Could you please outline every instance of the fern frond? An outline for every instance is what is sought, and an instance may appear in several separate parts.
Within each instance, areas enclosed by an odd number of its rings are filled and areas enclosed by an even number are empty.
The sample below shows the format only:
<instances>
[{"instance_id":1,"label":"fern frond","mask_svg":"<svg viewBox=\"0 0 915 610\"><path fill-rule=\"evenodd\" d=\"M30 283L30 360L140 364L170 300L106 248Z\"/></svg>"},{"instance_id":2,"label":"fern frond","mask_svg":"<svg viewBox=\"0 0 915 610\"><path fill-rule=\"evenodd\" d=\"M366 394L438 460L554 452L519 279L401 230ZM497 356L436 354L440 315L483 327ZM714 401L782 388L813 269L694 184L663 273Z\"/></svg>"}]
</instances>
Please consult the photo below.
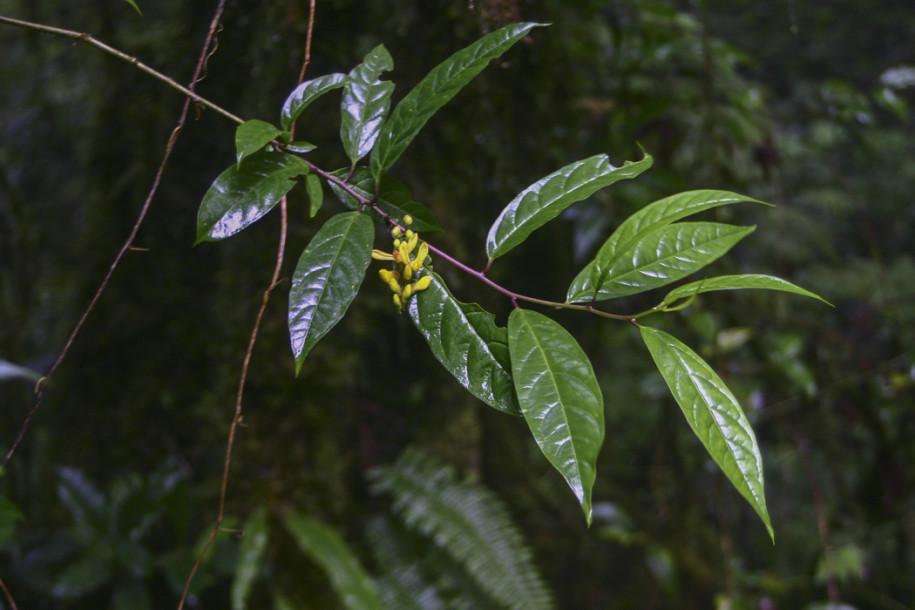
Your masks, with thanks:
<instances>
[{"instance_id":1,"label":"fern frond","mask_svg":"<svg viewBox=\"0 0 915 610\"><path fill-rule=\"evenodd\" d=\"M374 490L389 492L394 497L393 510L408 524L432 539L434 544L462 564L480 588L505 607L522 610L536 610L553 606L547 589L535 568L529 550L501 502L490 492L481 486L465 482L457 482L451 469L441 467L428 456L416 450L407 449L391 466L374 469L371 474Z\"/></svg>"},{"instance_id":2,"label":"fern frond","mask_svg":"<svg viewBox=\"0 0 915 610\"><path fill-rule=\"evenodd\" d=\"M385 575L378 580L380 596L387 608L416 608L420 610L493 610L504 608L483 591L464 566L429 540L427 536L408 526L393 515L374 519L368 526L366 533L377 564Z\"/></svg>"}]
</instances>

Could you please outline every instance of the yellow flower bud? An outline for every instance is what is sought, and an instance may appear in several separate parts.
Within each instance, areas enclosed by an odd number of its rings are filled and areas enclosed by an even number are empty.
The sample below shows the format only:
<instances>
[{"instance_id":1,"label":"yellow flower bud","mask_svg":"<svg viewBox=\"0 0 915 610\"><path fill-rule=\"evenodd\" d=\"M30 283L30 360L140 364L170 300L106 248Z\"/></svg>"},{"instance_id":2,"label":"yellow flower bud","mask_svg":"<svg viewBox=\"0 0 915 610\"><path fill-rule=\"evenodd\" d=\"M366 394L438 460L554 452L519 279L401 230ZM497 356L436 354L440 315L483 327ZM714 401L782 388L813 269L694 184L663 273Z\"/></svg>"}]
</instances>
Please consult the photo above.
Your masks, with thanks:
<instances>
[{"instance_id":1,"label":"yellow flower bud","mask_svg":"<svg viewBox=\"0 0 915 610\"><path fill-rule=\"evenodd\" d=\"M405 225L410 226L413 222L413 217L409 214L408 214L403 217L403 221Z\"/></svg>"},{"instance_id":2,"label":"yellow flower bud","mask_svg":"<svg viewBox=\"0 0 915 610\"><path fill-rule=\"evenodd\" d=\"M412 294L413 293L413 289L412 285L406 285L403 290L402 297L404 302L408 300Z\"/></svg>"},{"instance_id":3,"label":"yellow flower bud","mask_svg":"<svg viewBox=\"0 0 915 610\"><path fill-rule=\"evenodd\" d=\"M395 260L394 255L381 251L382 250L373 249L371 253L371 257L376 260L388 261Z\"/></svg>"},{"instance_id":4,"label":"yellow flower bud","mask_svg":"<svg viewBox=\"0 0 915 610\"><path fill-rule=\"evenodd\" d=\"M405 242L401 242L398 247L399 258L398 262L405 265L409 265L410 261L409 254L411 250Z\"/></svg>"},{"instance_id":5,"label":"yellow flower bud","mask_svg":"<svg viewBox=\"0 0 915 610\"><path fill-rule=\"evenodd\" d=\"M408 281L410 280L413 274L413 272L412 267L410 263L408 263L404 265L403 274L404 279Z\"/></svg>"},{"instance_id":6,"label":"yellow flower bud","mask_svg":"<svg viewBox=\"0 0 915 610\"><path fill-rule=\"evenodd\" d=\"M402 240L398 238L397 238L393 240L393 244L395 248L399 248L399 247L402 242Z\"/></svg>"},{"instance_id":7,"label":"yellow flower bud","mask_svg":"<svg viewBox=\"0 0 915 610\"><path fill-rule=\"evenodd\" d=\"M380 269L379 271L379 275L382 280L382 281L387 282L391 276L391 271L387 269Z\"/></svg>"},{"instance_id":8,"label":"yellow flower bud","mask_svg":"<svg viewBox=\"0 0 915 610\"><path fill-rule=\"evenodd\" d=\"M428 256L428 245L424 241L420 246L418 253L414 260L411 263L413 271L419 271L422 267L425 261Z\"/></svg>"},{"instance_id":9,"label":"yellow flower bud","mask_svg":"<svg viewBox=\"0 0 915 610\"><path fill-rule=\"evenodd\" d=\"M402 229L398 226L396 226L392 228L391 233L392 237L398 238L402 233Z\"/></svg>"},{"instance_id":10,"label":"yellow flower bud","mask_svg":"<svg viewBox=\"0 0 915 610\"><path fill-rule=\"evenodd\" d=\"M402 311L403 307L403 303L400 296L401 295L395 294L393 296L393 302L399 313Z\"/></svg>"},{"instance_id":11,"label":"yellow flower bud","mask_svg":"<svg viewBox=\"0 0 915 610\"><path fill-rule=\"evenodd\" d=\"M425 290L430 286L432 279L432 275L427 275L420 278L414 283L406 287L411 288L411 292L415 294L416 293Z\"/></svg>"},{"instance_id":12,"label":"yellow flower bud","mask_svg":"<svg viewBox=\"0 0 915 610\"><path fill-rule=\"evenodd\" d=\"M408 235L407 250L409 252L413 252L418 242L419 236L411 231L407 231ZM412 235L408 234L412 233Z\"/></svg>"}]
</instances>

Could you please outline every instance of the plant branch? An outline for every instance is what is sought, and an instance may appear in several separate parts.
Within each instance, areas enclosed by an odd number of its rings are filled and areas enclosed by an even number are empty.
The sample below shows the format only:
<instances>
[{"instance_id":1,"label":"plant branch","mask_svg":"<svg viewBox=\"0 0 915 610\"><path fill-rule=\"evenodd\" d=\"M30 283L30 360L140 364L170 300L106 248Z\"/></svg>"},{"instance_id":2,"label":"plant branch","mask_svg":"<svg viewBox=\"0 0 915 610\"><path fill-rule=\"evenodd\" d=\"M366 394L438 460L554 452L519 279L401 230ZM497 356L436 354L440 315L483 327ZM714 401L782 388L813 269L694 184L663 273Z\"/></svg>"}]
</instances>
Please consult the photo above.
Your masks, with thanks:
<instances>
[{"instance_id":1,"label":"plant branch","mask_svg":"<svg viewBox=\"0 0 915 610\"><path fill-rule=\"evenodd\" d=\"M32 420L40 407L48 383L55 374L68 354L77 336L110 282L116 269L127 252L131 249L160 184L164 170L170 158L179 134L185 123L190 105L190 99L206 102L194 93L193 89L200 80L207 60L212 53L210 49L225 5L225 0L220 1L213 18L190 83L189 88L182 87L167 77L162 77L179 87L187 96L175 127L170 136L152 184L130 233L113 260L101 283L68 338L62 350L46 375L41 378L36 386L36 398L3 462L4 469L24 438ZM0 22L5 22L20 26L63 35L87 41L123 58L133 59L114 49L96 41L87 35L0 16ZM234 120L238 118L209 102L204 104L216 108L222 114ZM134 59L132 63L149 71L145 66Z\"/></svg>"},{"instance_id":2,"label":"plant branch","mask_svg":"<svg viewBox=\"0 0 915 610\"><path fill-rule=\"evenodd\" d=\"M236 433L243 417L242 403L248 371L261 324L273 290L277 286L282 267L288 228L287 200L285 196L280 200L281 222L281 229L277 256L273 274L270 283L263 293L261 304L258 310L243 360L236 396L233 418L230 425L224 460L217 515L214 526L196 561L189 574L177 610L182 610L189 594L191 584L210 547L221 529L224 520L229 474Z\"/></svg>"},{"instance_id":3,"label":"plant branch","mask_svg":"<svg viewBox=\"0 0 915 610\"><path fill-rule=\"evenodd\" d=\"M2 579L0 579L0 588L5 596L10 605L11 610L18 610L18 607L15 602L10 592L6 586Z\"/></svg>"},{"instance_id":4,"label":"plant branch","mask_svg":"<svg viewBox=\"0 0 915 610\"><path fill-rule=\"evenodd\" d=\"M212 530L188 575L177 610L182 610L189 594L191 584L210 547L221 529L224 518L231 462L236 434L243 417L243 397L249 367L261 324L273 290L278 285L283 263L288 231L288 211L287 198L284 194L280 201L281 229L274 271L269 284L262 296L262 301L257 313L243 361L236 397L233 417L230 424L225 453L216 521ZM315 14L315 0L311 0L310 7L303 63L298 76L298 84L304 81L304 77L310 61L312 36ZM290 128L290 137L294 137L295 125Z\"/></svg>"},{"instance_id":5,"label":"plant branch","mask_svg":"<svg viewBox=\"0 0 915 610\"><path fill-rule=\"evenodd\" d=\"M190 88L185 87L166 75L141 62L135 57L129 55L94 38L90 34L12 18L0 15L0 23L6 23L11 25L66 37L81 41L96 47L135 66L141 70L182 93L189 98L202 105L239 124L243 124L244 120L212 102L204 98L193 91L193 80ZM208 35L208 44L212 37L213 29Z\"/></svg>"},{"instance_id":6,"label":"plant branch","mask_svg":"<svg viewBox=\"0 0 915 610\"><path fill-rule=\"evenodd\" d=\"M512 291L489 278L486 274L486 270L479 271L472 268L458 260L426 241L430 252L441 258L511 299L514 302L523 301L557 309L566 309L584 311L603 317L626 321L652 313L657 310L653 309L633 315L614 314L597 309L591 304L586 305L552 301L531 297ZM336 184L359 202L361 206L368 206L381 216L389 225L407 229L398 223L395 219L378 207L377 203L366 198L352 188L346 181L339 178L311 163L306 161L311 171Z\"/></svg>"}]
</instances>

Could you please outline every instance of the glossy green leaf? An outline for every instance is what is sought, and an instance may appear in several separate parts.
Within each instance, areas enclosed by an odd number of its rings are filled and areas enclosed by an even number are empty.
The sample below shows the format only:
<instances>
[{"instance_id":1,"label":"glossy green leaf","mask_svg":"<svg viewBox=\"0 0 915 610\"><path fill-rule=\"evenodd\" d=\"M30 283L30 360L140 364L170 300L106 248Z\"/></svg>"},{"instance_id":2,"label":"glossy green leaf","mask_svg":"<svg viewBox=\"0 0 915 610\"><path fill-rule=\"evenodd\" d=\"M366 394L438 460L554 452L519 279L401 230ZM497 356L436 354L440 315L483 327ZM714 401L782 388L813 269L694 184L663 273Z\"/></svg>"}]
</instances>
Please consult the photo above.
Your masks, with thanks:
<instances>
[{"instance_id":1,"label":"glossy green leaf","mask_svg":"<svg viewBox=\"0 0 915 610\"><path fill-rule=\"evenodd\" d=\"M684 222L663 227L646 236L627 251L620 254L605 272L603 280L597 288L597 299L601 300L635 294L669 284L699 270L724 254L743 238L754 231L756 227L743 227L718 223L696 223Z\"/></svg>"},{"instance_id":2,"label":"glossy green leaf","mask_svg":"<svg viewBox=\"0 0 915 610\"><path fill-rule=\"evenodd\" d=\"M346 154L354 165L371 150L377 140L382 123L388 111L394 87L393 83L380 80L380 74L393 69L393 60L384 45L379 45L369 52L362 63L351 71L345 84L341 105L341 138Z\"/></svg>"},{"instance_id":3,"label":"glossy green leaf","mask_svg":"<svg viewBox=\"0 0 915 610\"><path fill-rule=\"evenodd\" d=\"M257 221L273 208L294 185L296 177L309 173L308 166L305 161L292 155L274 151L262 151L249 156L241 167L233 165L217 177L205 195L198 211L196 243L226 238L237 233Z\"/></svg>"},{"instance_id":4,"label":"glossy green leaf","mask_svg":"<svg viewBox=\"0 0 915 610\"><path fill-rule=\"evenodd\" d=\"M765 502L762 458L752 428L736 399L721 379L703 359L680 341L663 331L643 326L641 335L669 389L680 406L692 430L727 477L759 515L774 541L774 533Z\"/></svg>"},{"instance_id":5,"label":"glossy green leaf","mask_svg":"<svg viewBox=\"0 0 915 610\"><path fill-rule=\"evenodd\" d=\"M305 358L314 345L334 326L340 321L359 290L371 257L371 251L374 235L374 225L368 217L357 212L348 212L334 216L325 223L313 238L302 254L295 269L290 290L288 321L292 351L296 361L296 374L300 370Z\"/></svg>"},{"instance_id":6,"label":"glossy green leaf","mask_svg":"<svg viewBox=\"0 0 915 610\"><path fill-rule=\"evenodd\" d=\"M651 167L653 160L648 154L639 162L627 162L621 167L612 166L607 155L598 155L570 164L529 186L505 207L490 229L486 243L486 250L490 261L504 254L521 243L533 232L557 216L571 204L585 199L601 188L607 187L620 180L633 178Z\"/></svg>"},{"instance_id":7,"label":"glossy green leaf","mask_svg":"<svg viewBox=\"0 0 915 610\"><path fill-rule=\"evenodd\" d=\"M255 510L244 526L240 546L237 566L230 592L232 610L245 610L248 606L248 600L254 584L264 564L264 556L269 538L268 514L265 508L262 506Z\"/></svg>"},{"instance_id":8,"label":"glossy green leaf","mask_svg":"<svg viewBox=\"0 0 915 610\"><path fill-rule=\"evenodd\" d=\"M306 81L297 86L289 95L283 105L281 112L281 125L284 129L288 130L303 111L315 100L329 91L343 87L347 79L346 75L339 73L334 73Z\"/></svg>"},{"instance_id":9,"label":"glossy green leaf","mask_svg":"<svg viewBox=\"0 0 915 610\"><path fill-rule=\"evenodd\" d=\"M297 545L315 561L327 574L335 591L347 610L383 610L376 593L374 582L345 543L333 529L315 519L292 513L285 518L285 524Z\"/></svg>"},{"instance_id":10,"label":"glossy green leaf","mask_svg":"<svg viewBox=\"0 0 915 610\"><path fill-rule=\"evenodd\" d=\"M410 227L417 232L441 231L441 228L429 209L422 204L412 200L412 195L405 185L390 175L384 175L381 180L377 205L387 214L397 219L401 219L409 213L415 221ZM375 196L375 180L367 168L357 167L348 181L348 186L366 200L373 200ZM328 185L341 202L351 209L358 210L360 201L334 182L328 181ZM348 173L348 169L344 169L331 173L342 180ZM364 210L373 218L381 220L381 216L369 209Z\"/></svg>"},{"instance_id":11,"label":"glossy green leaf","mask_svg":"<svg viewBox=\"0 0 915 610\"><path fill-rule=\"evenodd\" d=\"M315 149L317 145L303 141L294 141L285 143L284 150L291 153L301 154L305 154Z\"/></svg>"},{"instance_id":12,"label":"glossy green leaf","mask_svg":"<svg viewBox=\"0 0 915 610\"><path fill-rule=\"evenodd\" d=\"M607 240L602 246L594 259L575 278L568 291L567 301L572 302L581 302L608 298L600 296L598 289L610 269L619 257L631 251L634 245L639 242L647 235L675 221L711 208L746 201L759 203L763 202L728 191L706 190L698 190L681 193L653 202L627 218Z\"/></svg>"},{"instance_id":13,"label":"glossy green leaf","mask_svg":"<svg viewBox=\"0 0 915 610\"><path fill-rule=\"evenodd\" d=\"M471 393L487 404L501 411L516 415L520 413L514 392L508 348L507 329L495 325L494 316L475 304L461 303L454 298L440 276L431 272L432 281L428 289L419 293L410 300L408 310L414 323L429 345L432 352L442 365Z\"/></svg>"},{"instance_id":14,"label":"glossy green leaf","mask_svg":"<svg viewBox=\"0 0 915 610\"><path fill-rule=\"evenodd\" d=\"M691 298L699 294L713 291L747 289L761 289L774 290L792 293L817 299L828 305L832 305L816 294L777 277L759 274L741 274L712 277L692 282L673 289L664 297L662 305L666 308L671 306L679 300Z\"/></svg>"},{"instance_id":15,"label":"glossy green leaf","mask_svg":"<svg viewBox=\"0 0 915 610\"><path fill-rule=\"evenodd\" d=\"M236 148L237 165L241 163L243 159L259 151L272 141L276 139L286 139L290 138L290 133L264 121L253 119L243 123L236 128L235 140Z\"/></svg>"},{"instance_id":16,"label":"glossy green leaf","mask_svg":"<svg viewBox=\"0 0 915 610\"><path fill-rule=\"evenodd\" d=\"M521 410L538 445L551 464L561 473L577 497L589 524L591 520L591 494L596 475L596 462L604 437L604 415L602 394L589 360L576 341L562 326L542 314L516 307L509 316L509 345L514 383Z\"/></svg>"},{"instance_id":17,"label":"glossy green leaf","mask_svg":"<svg viewBox=\"0 0 915 610\"><path fill-rule=\"evenodd\" d=\"M305 182L306 186L306 190L309 197L310 204L309 215L312 219L318 212L323 204L323 187L320 178L314 174L309 174L306 178Z\"/></svg>"},{"instance_id":18,"label":"glossy green leaf","mask_svg":"<svg viewBox=\"0 0 915 610\"><path fill-rule=\"evenodd\" d=\"M431 70L396 106L382 128L376 148L372 154L371 163L372 175L378 178L394 164L432 115L451 99L495 58L499 57L539 23L519 23L504 27L489 34L454 54Z\"/></svg>"}]
</instances>

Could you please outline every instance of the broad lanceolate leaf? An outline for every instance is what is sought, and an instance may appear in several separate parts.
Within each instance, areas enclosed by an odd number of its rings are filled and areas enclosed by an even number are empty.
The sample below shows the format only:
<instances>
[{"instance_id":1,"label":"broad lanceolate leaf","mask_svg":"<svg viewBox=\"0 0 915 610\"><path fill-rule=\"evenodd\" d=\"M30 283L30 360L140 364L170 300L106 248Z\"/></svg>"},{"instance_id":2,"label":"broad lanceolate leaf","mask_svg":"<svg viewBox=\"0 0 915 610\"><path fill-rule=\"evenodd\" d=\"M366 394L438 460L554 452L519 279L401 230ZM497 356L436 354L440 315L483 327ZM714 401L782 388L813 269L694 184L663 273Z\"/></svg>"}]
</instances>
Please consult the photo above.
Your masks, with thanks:
<instances>
[{"instance_id":1,"label":"broad lanceolate leaf","mask_svg":"<svg viewBox=\"0 0 915 610\"><path fill-rule=\"evenodd\" d=\"M719 206L745 201L763 203L757 200L727 191L707 190L696 190L677 194L651 203L625 220L602 246L594 260L587 265L576 277L569 289L567 298L568 302L581 302L605 298L599 295L598 290L606 275L608 270L615 262L617 258L630 251L632 247L648 234L687 216Z\"/></svg>"},{"instance_id":2,"label":"broad lanceolate leaf","mask_svg":"<svg viewBox=\"0 0 915 610\"><path fill-rule=\"evenodd\" d=\"M451 294L441 277L432 273L432 281L428 289L419 293L410 300L409 313L416 326L426 340L436 358L467 390L487 404L499 410L517 415L520 411L514 392L508 348L508 335L506 329L495 325L493 315L485 311L477 305L458 302Z\"/></svg>"},{"instance_id":3,"label":"broad lanceolate leaf","mask_svg":"<svg viewBox=\"0 0 915 610\"><path fill-rule=\"evenodd\" d=\"M334 73L306 81L297 86L289 95L283 105L281 113L281 124L284 129L288 130L299 116L311 102L329 91L342 87L348 78L345 74Z\"/></svg>"},{"instance_id":4,"label":"broad lanceolate leaf","mask_svg":"<svg viewBox=\"0 0 915 610\"><path fill-rule=\"evenodd\" d=\"M597 299L606 299L634 294L666 285L697 271L723 255L744 237L754 231L756 227L743 227L718 223L694 223L684 222L663 227L645 236L626 251L620 253L611 266L606 269L602 282L597 288Z\"/></svg>"},{"instance_id":5,"label":"broad lanceolate leaf","mask_svg":"<svg viewBox=\"0 0 915 610\"><path fill-rule=\"evenodd\" d=\"M241 541L236 574L231 587L231 602L233 610L245 610L248 606L248 600L253 586L263 566L264 554L267 547L269 532L267 512L263 506L257 509L248 520L243 529L244 535Z\"/></svg>"},{"instance_id":6,"label":"broad lanceolate leaf","mask_svg":"<svg viewBox=\"0 0 915 610\"><path fill-rule=\"evenodd\" d=\"M296 373L300 370L306 356L315 344L334 326L340 321L359 290L371 257L371 251L374 235L374 225L368 217L357 212L346 212L333 217L324 224L303 252L294 271L290 292L288 320L292 350L296 361Z\"/></svg>"},{"instance_id":7,"label":"broad lanceolate leaf","mask_svg":"<svg viewBox=\"0 0 915 610\"><path fill-rule=\"evenodd\" d=\"M321 180L316 174L309 174L306 178L306 188L310 202L310 207L309 216L313 218L321 208L323 203L323 189Z\"/></svg>"},{"instance_id":8,"label":"broad lanceolate leaf","mask_svg":"<svg viewBox=\"0 0 915 610\"><path fill-rule=\"evenodd\" d=\"M643 160L636 162L627 162L621 167L612 166L607 155L597 155L571 164L545 177L528 187L509 203L491 227L487 238L486 249L490 261L504 254L524 241L532 232L557 216L570 205L588 197L598 190L621 180L635 177L652 166L652 157L646 155Z\"/></svg>"},{"instance_id":9,"label":"broad lanceolate leaf","mask_svg":"<svg viewBox=\"0 0 915 610\"><path fill-rule=\"evenodd\" d=\"M602 394L589 360L573 337L557 323L542 314L525 309L514 309L508 318L509 344L515 389L522 412L541 451L566 480L579 500L589 525L591 520L591 494L596 475L596 461L604 436L604 415Z\"/></svg>"},{"instance_id":10,"label":"broad lanceolate leaf","mask_svg":"<svg viewBox=\"0 0 915 610\"><path fill-rule=\"evenodd\" d=\"M221 239L231 236L257 221L274 207L295 184L294 179L309 172L307 163L296 156L274 151L262 151L249 156L243 165L230 167L217 177L205 195L198 212L196 243Z\"/></svg>"},{"instance_id":11,"label":"broad lanceolate leaf","mask_svg":"<svg viewBox=\"0 0 915 610\"><path fill-rule=\"evenodd\" d=\"M341 138L346 153L354 165L372 149L378 136L381 125L389 108L391 95L394 89L393 83L379 80L382 73L393 69L393 61L389 53L383 45L379 45L368 54L362 63L351 71L345 85L341 105Z\"/></svg>"},{"instance_id":12,"label":"broad lanceolate leaf","mask_svg":"<svg viewBox=\"0 0 915 610\"><path fill-rule=\"evenodd\" d=\"M774 533L765 502L762 458L752 429L743 411L728 387L703 359L680 341L663 331L643 326L641 335L657 366L693 431L730 481L756 511L774 540Z\"/></svg>"},{"instance_id":13,"label":"broad lanceolate leaf","mask_svg":"<svg viewBox=\"0 0 915 610\"><path fill-rule=\"evenodd\" d=\"M538 24L530 23L520 23L507 26L488 34L469 46L454 54L434 68L400 101L383 127L371 159L372 174L377 178L393 165L431 116L458 93L463 87L486 67L492 59L500 56Z\"/></svg>"},{"instance_id":14,"label":"broad lanceolate leaf","mask_svg":"<svg viewBox=\"0 0 915 610\"><path fill-rule=\"evenodd\" d=\"M235 136L237 164L241 163L243 159L260 150L274 139L291 137L289 132L282 130L267 122L254 119L245 122L237 127Z\"/></svg>"},{"instance_id":15,"label":"broad lanceolate leaf","mask_svg":"<svg viewBox=\"0 0 915 610\"><path fill-rule=\"evenodd\" d=\"M827 304L831 304L816 294L799 287L785 280L772 276L757 274L742 274L738 275L728 275L708 278L680 286L670 291L663 299L663 307L669 307L681 299L686 299L702 293L714 291L745 289L762 289L775 290L792 293L817 299Z\"/></svg>"},{"instance_id":16,"label":"broad lanceolate leaf","mask_svg":"<svg viewBox=\"0 0 915 610\"><path fill-rule=\"evenodd\" d=\"M345 543L335 531L326 525L311 518L293 513L285 517L285 525L299 547L320 565L328 576L335 591L348 610L383 610L376 593L374 582Z\"/></svg>"},{"instance_id":17,"label":"broad lanceolate leaf","mask_svg":"<svg viewBox=\"0 0 915 610\"><path fill-rule=\"evenodd\" d=\"M414 231L423 232L440 231L441 228L432 214L426 206L412 200L412 195L405 185L386 173L381 180L377 204L385 213L400 221L408 213L415 219L411 227ZM367 168L357 167L348 181L348 186L366 200L372 200L375 196L375 180ZM342 203L353 210L358 209L360 202L339 185L329 181L328 185ZM333 175L342 179L347 175L348 169L333 171ZM365 210L372 217L380 220L380 216L371 210Z\"/></svg>"}]
</instances>

